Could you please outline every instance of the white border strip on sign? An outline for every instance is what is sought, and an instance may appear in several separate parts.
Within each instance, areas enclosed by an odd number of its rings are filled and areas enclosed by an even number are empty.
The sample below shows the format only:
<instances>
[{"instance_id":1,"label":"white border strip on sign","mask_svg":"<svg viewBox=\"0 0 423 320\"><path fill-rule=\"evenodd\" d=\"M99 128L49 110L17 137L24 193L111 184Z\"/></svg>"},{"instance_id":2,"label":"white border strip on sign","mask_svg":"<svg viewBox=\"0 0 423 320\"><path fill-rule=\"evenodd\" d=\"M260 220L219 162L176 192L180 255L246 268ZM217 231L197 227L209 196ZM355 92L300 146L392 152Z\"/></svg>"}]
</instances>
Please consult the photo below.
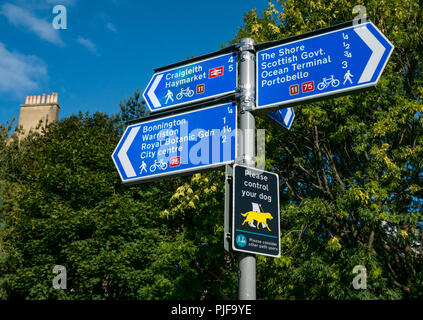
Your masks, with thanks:
<instances>
[{"instance_id":1,"label":"white border strip on sign","mask_svg":"<svg viewBox=\"0 0 423 320\"><path fill-rule=\"evenodd\" d=\"M154 107L157 108L161 106L161 104L157 97L155 93L155 91L160 82L163 77L163 74L159 74L154 81L152 85L149 90L148 89L147 95L150 99Z\"/></svg>"},{"instance_id":2,"label":"white border strip on sign","mask_svg":"<svg viewBox=\"0 0 423 320\"><path fill-rule=\"evenodd\" d=\"M365 27L370 24L375 28L384 39L388 43L392 46L392 50L390 50L388 57L387 57L377 78L374 82L366 83L362 85L346 88L336 90L322 93L310 96L303 97L295 99L278 102L261 106L258 105L259 99L258 79L259 69L257 66L256 71L256 100L257 106L255 110L260 110L273 107L281 106L294 103L305 100L309 100L330 95L334 95L340 93L348 91L352 91L372 86L378 82L389 59L395 47L393 45L379 29L371 22L366 22L365 24L361 24L356 26L351 26L336 30L325 33L320 34L306 38L272 47L261 50L256 53L256 62L258 59L258 55L262 52L272 49L277 48L284 46L293 44L298 42L307 40L340 31L353 28L361 28Z\"/></svg>"},{"instance_id":3,"label":"white border strip on sign","mask_svg":"<svg viewBox=\"0 0 423 320\"><path fill-rule=\"evenodd\" d=\"M256 255L262 255L276 258L280 258L281 254L280 224L281 221L280 216L280 207L279 184L279 177L277 173L261 170L256 168L238 164L233 164L233 171L232 175L233 177L232 182L233 180L232 193L232 230L231 234L232 240L232 249L233 251L249 253ZM236 167L242 167L248 169L254 169L254 170L262 173L264 172L267 174L275 175L277 180L277 195L278 213L279 217L278 230L278 236L279 248L278 255L273 255L255 252L254 251L242 250L238 248L235 248L235 191L235 187Z\"/></svg>"},{"instance_id":4,"label":"white border strip on sign","mask_svg":"<svg viewBox=\"0 0 423 320\"><path fill-rule=\"evenodd\" d=\"M371 80L381 60L386 49L382 44L370 31L366 26L362 26L364 27L353 28L356 33L369 48L371 49L372 53L362 73L358 82L357 83L367 82Z\"/></svg>"},{"instance_id":5,"label":"white border strip on sign","mask_svg":"<svg viewBox=\"0 0 423 320\"><path fill-rule=\"evenodd\" d=\"M114 164L116 168L121 179L121 181L124 181L124 179L122 175L118 165L115 160L114 155L115 155L117 150L121 144L126 135L126 132L131 129L129 128L132 126L128 126L125 130L115 148L111 156ZM122 167L124 166L121 163ZM123 145L121 148L122 149ZM127 140L127 137L126 138Z\"/></svg>"},{"instance_id":6,"label":"white border strip on sign","mask_svg":"<svg viewBox=\"0 0 423 320\"><path fill-rule=\"evenodd\" d=\"M143 93L143 97L146 101L148 107L151 113L158 111L176 107L186 105L191 103L195 103L215 98L231 93L236 92L238 85L238 63L237 61L238 57L238 53L235 51L230 53L224 54L195 62L170 69L158 73L154 73L149 82L146 88ZM149 89L150 85L153 80L155 75L160 75L176 69L187 67L207 61L225 56L234 55L235 53L235 60L234 62L235 66L234 71L232 71L236 73L236 82L235 89L220 93L215 95L209 96L202 98L184 102L156 109L151 109L146 99L147 89Z\"/></svg>"},{"instance_id":7,"label":"white border strip on sign","mask_svg":"<svg viewBox=\"0 0 423 320\"><path fill-rule=\"evenodd\" d=\"M286 127L289 131L293 123L295 118L295 115L294 108L292 107L288 108L287 113L284 118L284 122L286 126ZM289 125L287 124L288 122L289 124Z\"/></svg>"},{"instance_id":8,"label":"white border strip on sign","mask_svg":"<svg viewBox=\"0 0 423 320\"><path fill-rule=\"evenodd\" d=\"M186 114L199 112L207 109L216 108L229 105L234 106L235 118L235 159L239 158L238 157L238 147L237 149L238 141L238 108L235 102L229 102L231 103L226 103L207 107L169 116L157 119L150 120L128 126L125 131L115 149L112 155L112 159L119 174L123 184L129 184L140 181L144 181L145 182L158 179L165 176L173 176L173 175L199 171L234 163L235 160L231 160L223 162L216 163L184 169L151 175L149 176L126 179L125 180L122 176L118 166L114 158L117 149L121 144L123 138L124 138L127 131L134 127L143 125L154 121L163 120L174 117L181 116Z\"/></svg>"},{"instance_id":9,"label":"white border strip on sign","mask_svg":"<svg viewBox=\"0 0 423 320\"><path fill-rule=\"evenodd\" d=\"M131 128L131 130L128 135L125 141L117 155L122 167L125 172L126 176L131 177L137 176L136 175L135 171L128 157L127 153L140 128L139 126L138 128L134 127L136 128Z\"/></svg>"}]
</instances>

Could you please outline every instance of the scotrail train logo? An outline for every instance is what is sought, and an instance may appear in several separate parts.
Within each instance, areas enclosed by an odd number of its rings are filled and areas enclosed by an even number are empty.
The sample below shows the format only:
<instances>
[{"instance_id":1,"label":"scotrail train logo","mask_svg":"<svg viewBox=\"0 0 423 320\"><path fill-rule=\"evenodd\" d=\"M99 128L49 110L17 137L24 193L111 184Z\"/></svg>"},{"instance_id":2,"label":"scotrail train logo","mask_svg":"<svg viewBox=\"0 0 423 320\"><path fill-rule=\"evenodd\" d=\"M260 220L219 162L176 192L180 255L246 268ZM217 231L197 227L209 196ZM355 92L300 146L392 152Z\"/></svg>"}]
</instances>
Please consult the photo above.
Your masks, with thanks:
<instances>
[{"instance_id":1,"label":"scotrail train logo","mask_svg":"<svg viewBox=\"0 0 423 320\"><path fill-rule=\"evenodd\" d=\"M209 70L209 79L222 76L223 74L223 66L219 66L221 67L217 67Z\"/></svg>"}]
</instances>

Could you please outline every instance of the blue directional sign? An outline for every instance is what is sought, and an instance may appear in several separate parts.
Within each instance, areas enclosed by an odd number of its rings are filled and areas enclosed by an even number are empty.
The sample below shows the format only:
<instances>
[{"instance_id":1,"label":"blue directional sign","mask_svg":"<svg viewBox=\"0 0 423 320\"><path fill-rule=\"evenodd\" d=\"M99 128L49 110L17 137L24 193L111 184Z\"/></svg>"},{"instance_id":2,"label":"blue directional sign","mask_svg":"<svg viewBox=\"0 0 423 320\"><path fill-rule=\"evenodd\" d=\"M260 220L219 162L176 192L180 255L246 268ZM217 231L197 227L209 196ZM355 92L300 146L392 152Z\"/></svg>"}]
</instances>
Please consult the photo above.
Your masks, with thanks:
<instances>
[{"instance_id":1,"label":"blue directional sign","mask_svg":"<svg viewBox=\"0 0 423 320\"><path fill-rule=\"evenodd\" d=\"M167 176L202 170L223 165L234 161L236 157L237 132L237 110L234 102L206 108L152 120L128 126L112 155L113 160L123 183L142 182Z\"/></svg>"},{"instance_id":2,"label":"blue directional sign","mask_svg":"<svg viewBox=\"0 0 423 320\"><path fill-rule=\"evenodd\" d=\"M143 94L144 99L151 111L161 110L213 98L234 92L237 87L237 53L230 53L215 57L168 70L154 74Z\"/></svg>"},{"instance_id":3,"label":"blue directional sign","mask_svg":"<svg viewBox=\"0 0 423 320\"><path fill-rule=\"evenodd\" d=\"M384 35L370 22L351 26L265 49L257 52L257 67L256 100L258 109L269 108L289 104L293 105L302 101L336 94L347 93L353 90L376 85L392 52L394 47Z\"/></svg>"},{"instance_id":4,"label":"blue directional sign","mask_svg":"<svg viewBox=\"0 0 423 320\"><path fill-rule=\"evenodd\" d=\"M289 130L294 120L295 116L294 110L291 106L290 108L286 108L275 111L267 114L266 117L269 118L281 126Z\"/></svg>"}]
</instances>

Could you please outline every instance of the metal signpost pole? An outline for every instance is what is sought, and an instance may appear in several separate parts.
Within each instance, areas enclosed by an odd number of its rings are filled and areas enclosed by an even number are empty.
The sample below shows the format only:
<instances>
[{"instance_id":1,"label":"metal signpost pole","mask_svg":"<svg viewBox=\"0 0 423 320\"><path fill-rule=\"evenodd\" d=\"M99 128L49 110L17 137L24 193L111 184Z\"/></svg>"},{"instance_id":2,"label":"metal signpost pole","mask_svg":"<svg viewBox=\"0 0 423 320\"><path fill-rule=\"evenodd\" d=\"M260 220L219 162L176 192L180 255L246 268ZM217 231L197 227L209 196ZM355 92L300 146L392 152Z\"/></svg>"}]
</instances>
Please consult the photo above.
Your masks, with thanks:
<instances>
[{"instance_id":1,"label":"metal signpost pole","mask_svg":"<svg viewBox=\"0 0 423 320\"><path fill-rule=\"evenodd\" d=\"M239 44L239 87L240 91L239 110L239 125L241 136L239 140L239 153L241 157L241 163L250 167L255 167L255 121L254 117L249 110L253 109L255 102L255 63L254 40L250 38L243 38ZM238 253L239 264L238 295L239 300L256 300L256 259L255 255L242 253Z\"/></svg>"}]
</instances>

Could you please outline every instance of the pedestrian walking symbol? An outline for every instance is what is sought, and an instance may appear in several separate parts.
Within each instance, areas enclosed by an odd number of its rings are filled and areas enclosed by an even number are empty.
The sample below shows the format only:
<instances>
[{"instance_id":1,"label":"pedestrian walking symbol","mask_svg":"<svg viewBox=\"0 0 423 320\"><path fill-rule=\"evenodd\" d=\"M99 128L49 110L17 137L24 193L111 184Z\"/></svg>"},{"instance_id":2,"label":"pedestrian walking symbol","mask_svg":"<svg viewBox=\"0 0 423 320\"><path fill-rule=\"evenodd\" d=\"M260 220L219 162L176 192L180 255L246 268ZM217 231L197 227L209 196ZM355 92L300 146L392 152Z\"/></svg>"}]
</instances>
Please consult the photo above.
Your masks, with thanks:
<instances>
[{"instance_id":1,"label":"pedestrian walking symbol","mask_svg":"<svg viewBox=\"0 0 423 320\"><path fill-rule=\"evenodd\" d=\"M141 175L143 172L143 171L147 172L147 165L143 160L142 163L140 167L141 171L140 172Z\"/></svg>"},{"instance_id":2,"label":"pedestrian walking symbol","mask_svg":"<svg viewBox=\"0 0 423 320\"><path fill-rule=\"evenodd\" d=\"M344 76L344 80L343 84L344 84L348 81L349 81L351 85L353 82L352 83L351 77L353 77L353 76L350 71L349 69L346 74Z\"/></svg>"},{"instance_id":3,"label":"pedestrian walking symbol","mask_svg":"<svg viewBox=\"0 0 423 320\"><path fill-rule=\"evenodd\" d=\"M165 104L168 104L169 99L170 99L172 103L174 101L173 96L173 95L172 91L168 90L167 94L165 96L166 100Z\"/></svg>"}]
</instances>

